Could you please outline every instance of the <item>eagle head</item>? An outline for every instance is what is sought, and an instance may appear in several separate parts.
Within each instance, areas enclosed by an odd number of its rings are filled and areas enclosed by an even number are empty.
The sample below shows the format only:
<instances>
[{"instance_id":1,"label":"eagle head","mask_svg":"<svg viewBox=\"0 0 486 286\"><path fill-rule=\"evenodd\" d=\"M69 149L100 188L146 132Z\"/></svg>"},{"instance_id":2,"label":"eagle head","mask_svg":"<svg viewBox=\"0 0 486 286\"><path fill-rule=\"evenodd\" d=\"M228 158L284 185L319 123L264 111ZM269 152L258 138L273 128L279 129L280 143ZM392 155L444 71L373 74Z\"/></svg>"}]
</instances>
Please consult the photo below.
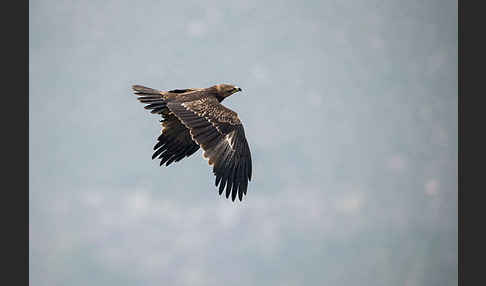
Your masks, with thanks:
<instances>
[{"instance_id":1,"label":"eagle head","mask_svg":"<svg viewBox=\"0 0 486 286\"><path fill-rule=\"evenodd\" d=\"M219 84L215 86L218 94L220 97L225 98L233 94L242 90L242 89L236 86L227 84Z\"/></svg>"}]
</instances>

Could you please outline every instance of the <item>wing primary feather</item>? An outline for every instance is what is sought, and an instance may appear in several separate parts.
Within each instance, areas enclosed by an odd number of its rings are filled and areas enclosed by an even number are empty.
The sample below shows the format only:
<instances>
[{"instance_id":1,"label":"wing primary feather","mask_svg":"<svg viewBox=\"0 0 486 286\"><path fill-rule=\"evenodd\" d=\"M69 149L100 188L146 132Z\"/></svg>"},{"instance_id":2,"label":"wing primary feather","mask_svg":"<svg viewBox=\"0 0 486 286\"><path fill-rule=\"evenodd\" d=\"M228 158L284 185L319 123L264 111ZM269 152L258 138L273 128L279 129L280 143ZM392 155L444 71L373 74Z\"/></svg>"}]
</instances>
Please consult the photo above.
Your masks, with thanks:
<instances>
[{"instance_id":1,"label":"wing primary feather","mask_svg":"<svg viewBox=\"0 0 486 286\"><path fill-rule=\"evenodd\" d=\"M174 157L174 162L177 162L184 158L186 155L187 150L188 150L193 147L192 146L188 146L186 147L182 150L177 153Z\"/></svg>"},{"instance_id":2,"label":"wing primary feather","mask_svg":"<svg viewBox=\"0 0 486 286\"><path fill-rule=\"evenodd\" d=\"M226 162L220 167L220 170L218 171L221 175L220 193L220 195L223 191L227 182L229 174L228 176L228 173L229 171L226 166L227 165Z\"/></svg>"},{"instance_id":3,"label":"wing primary feather","mask_svg":"<svg viewBox=\"0 0 486 286\"><path fill-rule=\"evenodd\" d=\"M174 149L169 156L169 160L166 162L166 166L168 166L174 162L177 157L178 153L185 149L185 146L180 146L176 148L178 149Z\"/></svg>"},{"instance_id":4,"label":"wing primary feather","mask_svg":"<svg viewBox=\"0 0 486 286\"><path fill-rule=\"evenodd\" d=\"M162 108L156 108L152 110L151 111L152 114L160 113L165 107L160 107Z\"/></svg>"},{"instance_id":5,"label":"wing primary feather","mask_svg":"<svg viewBox=\"0 0 486 286\"><path fill-rule=\"evenodd\" d=\"M214 156L217 156L214 160L213 172L216 176L216 180L215 182L216 186L219 184L224 176L224 174L222 171L222 167L224 164L227 156L226 149L222 149L224 150L217 152L219 153Z\"/></svg>"},{"instance_id":6,"label":"wing primary feather","mask_svg":"<svg viewBox=\"0 0 486 286\"><path fill-rule=\"evenodd\" d=\"M158 107L164 107L167 105L163 102L162 101L154 103L144 106L146 107L143 108L148 109L152 109Z\"/></svg>"},{"instance_id":7,"label":"wing primary feather","mask_svg":"<svg viewBox=\"0 0 486 286\"><path fill-rule=\"evenodd\" d=\"M242 172L244 171L243 167L244 163L244 161L240 158L238 162L238 167L237 171L235 175L235 179L237 183L238 187L235 191L237 194L238 199L241 201L242 195L242 190L243 176Z\"/></svg>"},{"instance_id":8,"label":"wing primary feather","mask_svg":"<svg viewBox=\"0 0 486 286\"><path fill-rule=\"evenodd\" d=\"M219 183L221 180L221 175L216 174L218 175L214 176L216 177L215 180L215 186L217 187Z\"/></svg>"},{"instance_id":9,"label":"wing primary feather","mask_svg":"<svg viewBox=\"0 0 486 286\"><path fill-rule=\"evenodd\" d=\"M234 178L234 172L235 162L236 161L232 160L232 164L231 162L229 169L228 167L228 176L226 190L226 198L229 198L230 192L231 194L232 187L234 183L233 176Z\"/></svg>"},{"instance_id":10,"label":"wing primary feather","mask_svg":"<svg viewBox=\"0 0 486 286\"><path fill-rule=\"evenodd\" d=\"M229 179L227 180L226 193L226 198L230 198L229 197L231 190L233 182L232 183L231 179Z\"/></svg>"},{"instance_id":11,"label":"wing primary feather","mask_svg":"<svg viewBox=\"0 0 486 286\"><path fill-rule=\"evenodd\" d=\"M195 153L200 148L199 145L195 144L194 144L193 148L189 151L187 156L189 156Z\"/></svg>"},{"instance_id":12,"label":"wing primary feather","mask_svg":"<svg viewBox=\"0 0 486 286\"><path fill-rule=\"evenodd\" d=\"M137 98L141 103L154 103L162 101L160 97L144 97L146 96Z\"/></svg>"},{"instance_id":13,"label":"wing primary feather","mask_svg":"<svg viewBox=\"0 0 486 286\"><path fill-rule=\"evenodd\" d=\"M159 154L160 154L165 150L162 148L157 149L155 152L154 152L152 156L152 160L156 158Z\"/></svg>"},{"instance_id":14,"label":"wing primary feather","mask_svg":"<svg viewBox=\"0 0 486 286\"><path fill-rule=\"evenodd\" d=\"M248 156L247 172L248 174L248 180L251 181L252 173L252 166L251 157Z\"/></svg>"},{"instance_id":15,"label":"wing primary feather","mask_svg":"<svg viewBox=\"0 0 486 286\"><path fill-rule=\"evenodd\" d=\"M153 150L156 150L157 149L165 143L162 141L158 141L154 147L153 146Z\"/></svg>"},{"instance_id":16,"label":"wing primary feather","mask_svg":"<svg viewBox=\"0 0 486 286\"><path fill-rule=\"evenodd\" d=\"M233 180L233 185L231 193L232 197L232 201L234 201L236 197L239 184L238 180L235 178L237 178L237 174L239 165L240 164L236 163L233 172L233 177L232 182Z\"/></svg>"},{"instance_id":17,"label":"wing primary feather","mask_svg":"<svg viewBox=\"0 0 486 286\"><path fill-rule=\"evenodd\" d=\"M235 155L231 152L228 152L227 155L222 163L221 168L220 166L219 171L222 175L222 183L223 181L226 185L226 188L229 183L229 179L231 174L233 159L233 155Z\"/></svg>"},{"instance_id":18,"label":"wing primary feather","mask_svg":"<svg viewBox=\"0 0 486 286\"><path fill-rule=\"evenodd\" d=\"M219 187L219 194L220 196L223 192L225 187L226 182L225 180L221 180L221 183Z\"/></svg>"},{"instance_id":19,"label":"wing primary feather","mask_svg":"<svg viewBox=\"0 0 486 286\"><path fill-rule=\"evenodd\" d=\"M163 157L160 162L159 165L161 166L170 158L168 157Z\"/></svg>"},{"instance_id":20,"label":"wing primary feather","mask_svg":"<svg viewBox=\"0 0 486 286\"><path fill-rule=\"evenodd\" d=\"M174 162L176 157L174 154L172 157L171 155L171 158L166 162L166 166L168 166Z\"/></svg>"},{"instance_id":21,"label":"wing primary feather","mask_svg":"<svg viewBox=\"0 0 486 286\"><path fill-rule=\"evenodd\" d=\"M247 170L247 160L243 160L242 177L242 183L241 187L243 195L246 195L247 187L248 183Z\"/></svg>"}]
</instances>

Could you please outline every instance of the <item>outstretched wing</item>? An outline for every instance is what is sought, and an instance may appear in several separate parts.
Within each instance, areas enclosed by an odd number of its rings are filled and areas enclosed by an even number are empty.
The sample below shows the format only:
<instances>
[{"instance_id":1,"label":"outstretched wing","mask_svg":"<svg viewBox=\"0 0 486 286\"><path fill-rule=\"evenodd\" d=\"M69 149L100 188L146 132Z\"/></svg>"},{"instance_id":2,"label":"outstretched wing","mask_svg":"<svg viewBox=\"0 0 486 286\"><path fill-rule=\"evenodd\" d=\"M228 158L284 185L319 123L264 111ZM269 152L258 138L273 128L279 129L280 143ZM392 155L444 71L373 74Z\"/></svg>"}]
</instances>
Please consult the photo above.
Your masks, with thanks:
<instances>
[{"instance_id":1,"label":"outstretched wing","mask_svg":"<svg viewBox=\"0 0 486 286\"><path fill-rule=\"evenodd\" d=\"M212 97L204 97L196 100L185 102L168 102L167 106L187 128L189 128L191 137L204 151L202 156L209 160L208 163L213 166L213 172L216 176L215 185L219 187L219 193L221 196L226 186L226 199L231 193L233 202L237 195L241 202L243 195L246 195L248 182L251 178L252 167L250 150L245 136L244 129L236 113L220 104L216 98Z\"/></svg>"},{"instance_id":2,"label":"outstretched wing","mask_svg":"<svg viewBox=\"0 0 486 286\"><path fill-rule=\"evenodd\" d=\"M188 129L180 122L178 118L171 113L167 107L166 96L161 92L157 90L137 85L132 87L138 97L139 101L146 104L145 109L151 110L151 113L161 114L163 118L161 122L162 128L162 132L158 139L158 141L154 147L155 152L153 154L152 159L157 158L161 160L160 165L165 163L168 167L172 162L177 162L184 158L192 155L199 149L199 145L195 143L192 139Z\"/></svg>"}]
</instances>

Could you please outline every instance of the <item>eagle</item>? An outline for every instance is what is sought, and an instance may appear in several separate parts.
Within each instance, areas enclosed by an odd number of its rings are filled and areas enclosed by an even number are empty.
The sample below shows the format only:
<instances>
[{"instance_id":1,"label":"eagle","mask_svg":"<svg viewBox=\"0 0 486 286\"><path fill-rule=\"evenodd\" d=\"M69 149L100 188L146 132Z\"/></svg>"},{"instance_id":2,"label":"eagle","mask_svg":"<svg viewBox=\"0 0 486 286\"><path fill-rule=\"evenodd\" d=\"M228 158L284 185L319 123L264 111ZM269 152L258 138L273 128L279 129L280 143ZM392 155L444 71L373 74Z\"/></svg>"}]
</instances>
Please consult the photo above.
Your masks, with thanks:
<instances>
[{"instance_id":1,"label":"eagle","mask_svg":"<svg viewBox=\"0 0 486 286\"><path fill-rule=\"evenodd\" d=\"M222 100L243 89L236 86L227 84L219 84L206 88L198 88L176 89L165 91L161 91L140 85L133 85L132 89L137 98L141 103L146 104L144 108L148 110L153 114L160 114L162 118L161 122L162 130L153 149L152 159L160 158L160 165L168 166L194 154L199 148L203 149L203 156L213 168L213 172L215 176L215 186L219 188L219 196L225 191L226 199L231 195L233 203L237 196L241 202L247 191L247 187L252 175L252 165L250 149L246 139L244 129L237 113L221 104Z\"/></svg>"}]
</instances>

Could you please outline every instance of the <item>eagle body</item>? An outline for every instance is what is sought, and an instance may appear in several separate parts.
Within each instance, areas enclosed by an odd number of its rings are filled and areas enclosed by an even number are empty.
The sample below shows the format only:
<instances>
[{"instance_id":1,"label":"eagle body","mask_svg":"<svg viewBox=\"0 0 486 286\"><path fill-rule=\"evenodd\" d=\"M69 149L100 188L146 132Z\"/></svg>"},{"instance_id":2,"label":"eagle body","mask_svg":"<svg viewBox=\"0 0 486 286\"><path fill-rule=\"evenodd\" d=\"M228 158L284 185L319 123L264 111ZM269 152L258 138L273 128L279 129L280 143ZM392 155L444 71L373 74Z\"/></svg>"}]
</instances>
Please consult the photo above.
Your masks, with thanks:
<instances>
[{"instance_id":1,"label":"eagle body","mask_svg":"<svg viewBox=\"0 0 486 286\"><path fill-rule=\"evenodd\" d=\"M159 114L163 117L161 121L162 131L155 144L152 159L160 158L160 165L164 164L168 166L194 154L199 148L203 148L203 156L213 168L213 172L216 177L215 184L219 189L220 196L224 191L227 199L230 195L233 202L237 196L240 201L247 192L247 187L252 175L251 155L242 124L238 117L237 113L220 104L225 98L241 90L236 86L225 84L219 84L208 88L177 89L166 91L161 91L139 85L131 86L134 92L140 102L146 104L145 108L154 114Z\"/></svg>"}]
</instances>

